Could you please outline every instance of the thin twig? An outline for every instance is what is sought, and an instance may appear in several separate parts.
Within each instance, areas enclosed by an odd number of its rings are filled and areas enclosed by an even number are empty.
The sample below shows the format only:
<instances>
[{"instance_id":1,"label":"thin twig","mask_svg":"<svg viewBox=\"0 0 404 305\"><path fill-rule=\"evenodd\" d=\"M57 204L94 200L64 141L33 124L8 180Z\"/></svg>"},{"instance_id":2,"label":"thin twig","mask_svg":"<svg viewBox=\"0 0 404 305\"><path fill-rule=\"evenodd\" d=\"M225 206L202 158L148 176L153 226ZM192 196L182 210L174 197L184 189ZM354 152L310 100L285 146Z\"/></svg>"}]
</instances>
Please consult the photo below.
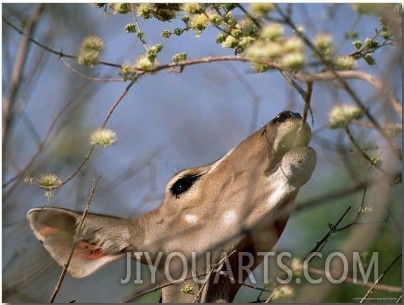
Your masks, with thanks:
<instances>
[{"instance_id":1,"label":"thin twig","mask_svg":"<svg viewBox=\"0 0 404 305\"><path fill-rule=\"evenodd\" d=\"M2 186L3 188L17 179L21 178L31 167L41 152L50 136L54 127L55 127L58 120L63 113L71 106L78 96L82 88L88 84L86 81L77 91L77 92L66 104L55 116L52 121L44 137L41 142L38 146L36 151L32 157L23 170L22 170L8 181L4 182ZM18 184L19 183L15 183L3 196L3 200L9 196Z\"/></svg>"},{"instance_id":2,"label":"thin twig","mask_svg":"<svg viewBox=\"0 0 404 305\"><path fill-rule=\"evenodd\" d=\"M221 268L222 270L224 264L229 257L237 251L235 250L234 249L231 253L220 259L218 263L213 266L212 267L206 279L201 287L198 292L194 299L193 303L196 303L200 296L204 288L207 284L210 279L211 275L212 277L213 272L217 271L222 274L221 272Z\"/></svg>"},{"instance_id":3,"label":"thin twig","mask_svg":"<svg viewBox=\"0 0 404 305\"><path fill-rule=\"evenodd\" d=\"M306 122L308 113L310 111L311 113L311 108L310 106L311 102L311 98L313 87L313 82L309 81L308 83L307 81L307 88L306 93L304 97L305 106L304 108L302 120L302 125L300 126L304 126Z\"/></svg>"},{"instance_id":4,"label":"thin twig","mask_svg":"<svg viewBox=\"0 0 404 305\"><path fill-rule=\"evenodd\" d=\"M33 38L28 36L28 40L35 44L41 48L47 51L60 57L64 57L73 59L77 59L79 57L76 55L67 54L61 51L57 51L39 42ZM2 18L5 23L12 28L22 35L26 35L23 30L20 29L9 21L4 14L3 16L2 14ZM122 65L113 63L102 61L98 61L98 64L108 66L119 68L122 67L120 66Z\"/></svg>"},{"instance_id":5,"label":"thin twig","mask_svg":"<svg viewBox=\"0 0 404 305\"><path fill-rule=\"evenodd\" d=\"M348 224L340 228L335 228L335 232L340 232L356 224L360 224L358 222L358 220L363 211L365 203L367 188L364 188L361 202L360 206L353 221L352 221Z\"/></svg>"},{"instance_id":6,"label":"thin twig","mask_svg":"<svg viewBox=\"0 0 404 305\"><path fill-rule=\"evenodd\" d=\"M275 296L276 291L280 289L280 287L284 284L282 284L278 282L277 283L272 292L265 301L265 303L269 303L272 302Z\"/></svg>"},{"instance_id":7,"label":"thin twig","mask_svg":"<svg viewBox=\"0 0 404 305\"><path fill-rule=\"evenodd\" d=\"M234 61L249 62L250 60L244 56L234 55L224 56L219 56L207 57L196 59L182 61L177 63L173 63L165 64L158 65L150 69L135 69L140 75L154 73L163 70L171 70L179 67L181 72L185 66L189 66L199 64L215 62L226 61ZM33 42L33 43L51 53L63 58L77 59L77 55L66 54L61 51L57 51L37 41L31 37L29 37L29 41ZM282 66L276 62L268 61L260 61L260 63L264 64L274 69L282 70ZM19 33L24 35L23 31L14 25L3 15L2 16L3 20L6 24L14 29ZM112 63L110 62L100 61L96 64L103 65L117 68L121 68L122 64Z\"/></svg>"},{"instance_id":8,"label":"thin twig","mask_svg":"<svg viewBox=\"0 0 404 305\"><path fill-rule=\"evenodd\" d=\"M344 282L345 282L365 287L368 287L373 289L382 290L388 292L393 292L397 293L402 291L402 287L386 285L378 284L377 283L365 282L356 278L354 278L348 276L344 277ZM338 275L333 273L334 272L326 272L323 270L312 268L308 268L307 270L310 274L317 275L323 275L321 276L327 275L327 277L333 278L337 278Z\"/></svg>"},{"instance_id":9,"label":"thin twig","mask_svg":"<svg viewBox=\"0 0 404 305\"><path fill-rule=\"evenodd\" d=\"M299 72L295 75L298 80L303 81L327 81L336 79L336 75L343 79L360 79L369 83L375 88L387 96L387 100L390 102L392 107L397 114L401 119L402 115L402 108L401 104L399 100L395 95L388 87L385 83L373 75L364 71L354 70L349 71L334 71L334 73L330 72L308 73Z\"/></svg>"},{"instance_id":10,"label":"thin twig","mask_svg":"<svg viewBox=\"0 0 404 305\"><path fill-rule=\"evenodd\" d=\"M394 265L397 262L401 259L402 255L402 253L400 253L387 267L382 273L376 280L372 286L369 289L365 295L361 300L359 303L364 303L369 295L370 295L377 284L378 284Z\"/></svg>"},{"instance_id":11,"label":"thin twig","mask_svg":"<svg viewBox=\"0 0 404 305\"><path fill-rule=\"evenodd\" d=\"M134 82L131 82L125 89L114 104L113 104L108 113L101 126L101 128L104 128L109 120L113 112L119 104L127 94L132 86L133 86ZM95 147L95 145L91 145L90 149L89 150L83 160L72 174L58 185L58 187L59 187L67 183L77 175L87 162L89 159Z\"/></svg>"},{"instance_id":12,"label":"thin twig","mask_svg":"<svg viewBox=\"0 0 404 305\"><path fill-rule=\"evenodd\" d=\"M116 101L112 106L108 112L108 113L101 126L101 128L104 128L109 120L112 114L116 108L127 94L132 86L134 85L134 82L131 82L124 90L117 100Z\"/></svg>"},{"instance_id":13,"label":"thin twig","mask_svg":"<svg viewBox=\"0 0 404 305\"><path fill-rule=\"evenodd\" d=\"M59 60L70 70L75 74L82 78L86 80L92 81L103 82L123 82L126 81L122 78L98 78L90 76L88 76L82 73L76 69L62 57L60 57Z\"/></svg>"},{"instance_id":14,"label":"thin twig","mask_svg":"<svg viewBox=\"0 0 404 305\"><path fill-rule=\"evenodd\" d=\"M252 20L254 24L260 29L262 28L261 24L259 23L257 19L252 16L242 5L242 4L238 3L240 4L236 4L239 9L249 18L250 18L251 22Z\"/></svg>"},{"instance_id":15,"label":"thin twig","mask_svg":"<svg viewBox=\"0 0 404 305\"><path fill-rule=\"evenodd\" d=\"M311 253L317 252L322 249L328 240L331 236L336 230L338 226L349 212L351 208L351 206L349 206L343 214L338 220L335 225L332 226L329 230L327 234L318 242L317 243L315 247L307 254L303 260L304 262L309 257Z\"/></svg>"},{"instance_id":16,"label":"thin twig","mask_svg":"<svg viewBox=\"0 0 404 305\"><path fill-rule=\"evenodd\" d=\"M290 72L289 72L285 70L281 70L279 71L282 75L289 83L292 87L294 87L302 98L304 101L306 93L304 89L291 77Z\"/></svg>"},{"instance_id":17,"label":"thin twig","mask_svg":"<svg viewBox=\"0 0 404 305\"><path fill-rule=\"evenodd\" d=\"M76 228L76 231L74 237L72 248L63 269L58 281L50 298L49 303L53 303L56 296L64 279L75 249L79 241L78 237L79 237L81 229L83 225L84 221L89 209L94 193L95 193L98 182L101 176L100 175L96 178L94 178L92 187L91 192L89 198L87 202L81 218Z\"/></svg>"},{"instance_id":18,"label":"thin twig","mask_svg":"<svg viewBox=\"0 0 404 305\"><path fill-rule=\"evenodd\" d=\"M363 150L357 142L353 136L349 128L349 126L345 126L345 130L347 134L349 139L354 146L362 157L368 161L372 167L376 168L378 170L383 174L386 174L384 170L371 159Z\"/></svg>"},{"instance_id":19,"label":"thin twig","mask_svg":"<svg viewBox=\"0 0 404 305\"><path fill-rule=\"evenodd\" d=\"M402 153L396 144L385 130L381 127L379 123L369 111L367 107L363 104L361 100L353 89L349 85L341 75L338 71L335 70L331 61L326 59L322 53L315 47L309 38L303 33L300 36L306 45L319 57L321 61L331 74L340 84L346 92L350 95L353 100L365 115L374 125L376 129L388 143L392 150L401 161L402 157ZM292 30L297 31L296 25L292 21L279 7L278 5L274 5L277 11L283 19L284 23L291 27Z\"/></svg>"},{"instance_id":20,"label":"thin twig","mask_svg":"<svg viewBox=\"0 0 404 305\"><path fill-rule=\"evenodd\" d=\"M137 19L136 8L135 9L136 4L134 3L132 3L131 6L132 13L135 25L137 29L134 33L143 32L141 28L140 27L139 23ZM136 37L140 40L142 44L146 51L147 49L147 44L142 35L136 35Z\"/></svg>"}]
</instances>

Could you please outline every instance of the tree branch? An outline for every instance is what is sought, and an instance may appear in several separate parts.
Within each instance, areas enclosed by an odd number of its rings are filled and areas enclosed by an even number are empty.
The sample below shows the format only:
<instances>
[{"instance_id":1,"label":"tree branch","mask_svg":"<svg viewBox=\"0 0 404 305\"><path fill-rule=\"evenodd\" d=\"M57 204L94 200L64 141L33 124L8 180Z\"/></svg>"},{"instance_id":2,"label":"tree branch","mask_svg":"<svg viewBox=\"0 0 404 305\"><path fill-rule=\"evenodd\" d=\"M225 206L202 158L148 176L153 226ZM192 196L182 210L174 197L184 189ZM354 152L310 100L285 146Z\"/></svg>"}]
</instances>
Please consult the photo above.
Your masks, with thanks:
<instances>
[{"instance_id":1,"label":"tree branch","mask_svg":"<svg viewBox=\"0 0 404 305\"><path fill-rule=\"evenodd\" d=\"M27 22L26 28L28 29L26 34L20 33L24 35L22 40L18 49L11 76L10 84L6 99L3 110L4 115L3 120L3 141L2 148L3 154L6 154L7 145L9 140L8 140L10 133L10 129L13 123L14 117L14 107L20 87L22 83L22 75L24 70L30 47L29 41L36 28L37 23L39 19L44 8L44 4L37 4L35 8ZM8 25L8 23L3 14L3 19Z\"/></svg>"},{"instance_id":2,"label":"tree branch","mask_svg":"<svg viewBox=\"0 0 404 305\"><path fill-rule=\"evenodd\" d=\"M50 298L49 303L53 303L58 292L60 288L65 276L71 260L75 249L79 241L78 237L79 237L81 229L88 211L99 180L101 176L100 175L96 178L94 178L92 187L91 192L89 198L87 202L81 218L76 228L76 232L75 232L73 245L69 255L58 281Z\"/></svg>"}]
</instances>

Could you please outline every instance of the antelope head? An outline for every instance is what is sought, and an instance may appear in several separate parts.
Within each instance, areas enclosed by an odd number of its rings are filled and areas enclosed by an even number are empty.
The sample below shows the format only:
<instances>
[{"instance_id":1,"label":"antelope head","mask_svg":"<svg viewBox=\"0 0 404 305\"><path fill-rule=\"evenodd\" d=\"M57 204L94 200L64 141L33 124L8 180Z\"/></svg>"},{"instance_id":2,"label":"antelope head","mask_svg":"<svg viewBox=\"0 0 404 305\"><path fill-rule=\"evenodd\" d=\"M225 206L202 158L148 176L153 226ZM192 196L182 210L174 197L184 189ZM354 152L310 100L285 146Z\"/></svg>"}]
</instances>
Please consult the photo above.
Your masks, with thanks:
<instances>
[{"instance_id":1,"label":"antelope head","mask_svg":"<svg viewBox=\"0 0 404 305\"><path fill-rule=\"evenodd\" d=\"M182 253L189 264L193 255L198 259L192 271L207 274L205 255L209 251L212 265L222 262L221 266L212 269L203 284L190 279L175 283L162 289L162 302L193 302L196 296L200 302L232 301L248 272L239 272L241 262L237 253L250 253L253 260L251 271L261 262L258 252L268 252L278 240L287 222L288 214L283 212L293 203L301 186L309 180L315 167L316 157L314 150L307 146L311 137L311 130L298 113L284 111L218 160L210 164L180 171L168 181L162 204L157 208L132 220L93 214L87 214L82 227L77 228L82 213L65 209L49 207L34 208L28 212L28 222L35 235L42 243L59 265L64 266L74 244L75 248L67 272L77 278L88 276L104 265L123 256L128 252L147 252L151 261L160 255L158 270L177 270L178 262L171 260L167 269L164 258L175 252ZM193 287L194 295L180 292L185 283ZM224 267L222 253L229 253ZM219 271L232 269L232 276ZM150 262L141 257L141 263Z\"/></svg>"}]
</instances>

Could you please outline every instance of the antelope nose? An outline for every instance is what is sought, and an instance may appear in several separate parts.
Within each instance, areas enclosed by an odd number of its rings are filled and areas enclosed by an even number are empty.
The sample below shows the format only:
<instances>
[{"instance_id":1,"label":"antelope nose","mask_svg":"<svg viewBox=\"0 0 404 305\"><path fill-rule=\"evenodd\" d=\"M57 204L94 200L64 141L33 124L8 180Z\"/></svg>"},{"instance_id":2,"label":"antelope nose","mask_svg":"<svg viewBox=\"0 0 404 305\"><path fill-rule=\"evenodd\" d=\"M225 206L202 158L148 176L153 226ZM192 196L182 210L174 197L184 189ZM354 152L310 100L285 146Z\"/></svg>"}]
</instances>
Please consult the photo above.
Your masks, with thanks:
<instances>
[{"instance_id":1,"label":"antelope nose","mask_svg":"<svg viewBox=\"0 0 404 305\"><path fill-rule=\"evenodd\" d=\"M298 113L297 113L290 111L284 111L280 113L273 119L274 124L275 123L281 123L287 119L290 118L296 118L300 119L303 117Z\"/></svg>"}]
</instances>

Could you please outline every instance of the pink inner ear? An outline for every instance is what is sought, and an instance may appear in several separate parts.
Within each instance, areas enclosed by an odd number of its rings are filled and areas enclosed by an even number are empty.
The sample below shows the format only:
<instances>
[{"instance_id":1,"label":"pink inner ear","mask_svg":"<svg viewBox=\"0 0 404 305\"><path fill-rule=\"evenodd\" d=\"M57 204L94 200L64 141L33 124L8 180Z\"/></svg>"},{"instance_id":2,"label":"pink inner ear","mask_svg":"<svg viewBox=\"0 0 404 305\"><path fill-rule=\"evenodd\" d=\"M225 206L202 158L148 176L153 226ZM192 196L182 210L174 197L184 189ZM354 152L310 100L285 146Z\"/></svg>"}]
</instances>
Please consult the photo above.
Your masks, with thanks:
<instances>
[{"instance_id":1,"label":"pink inner ear","mask_svg":"<svg viewBox=\"0 0 404 305\"><path fill-rule=\"evenodd\" d=\"M99 246L83 241L79 241L74 251L74 257L76 257L85 260L96 260L107 255ZM38 233L46 239L47 238L55 236L67 236L71 237L71 241L74 237L69 235L62 233L60 229L49 226L44 225L38 229ZM68 246L68 243L65 245Z\"/></svg>"},{"instance_id":2,"label":"pink inner ear","mask_svg":"<svg viewBox=\"0 0 404 305\"><path fill-rule=\"evenodd\" d=\"M86 242L80 241L77 245L74 252L74 256L78 256L82 259L89 260L96 260L108 254L103 251L102 251L101 247Z\"/></svg>"},{"instance_id":3,"label":"pink inner ear","mask_svg":"<svg viewBox=\"0 0 404 305\"><path fill-rule=\"evenodd\" d=\"M60 230L50 226L45 226L45 225L38 228L38 233L45 238L56 235L56 234L60 234Z\"/></svg>"}]
</instances>

